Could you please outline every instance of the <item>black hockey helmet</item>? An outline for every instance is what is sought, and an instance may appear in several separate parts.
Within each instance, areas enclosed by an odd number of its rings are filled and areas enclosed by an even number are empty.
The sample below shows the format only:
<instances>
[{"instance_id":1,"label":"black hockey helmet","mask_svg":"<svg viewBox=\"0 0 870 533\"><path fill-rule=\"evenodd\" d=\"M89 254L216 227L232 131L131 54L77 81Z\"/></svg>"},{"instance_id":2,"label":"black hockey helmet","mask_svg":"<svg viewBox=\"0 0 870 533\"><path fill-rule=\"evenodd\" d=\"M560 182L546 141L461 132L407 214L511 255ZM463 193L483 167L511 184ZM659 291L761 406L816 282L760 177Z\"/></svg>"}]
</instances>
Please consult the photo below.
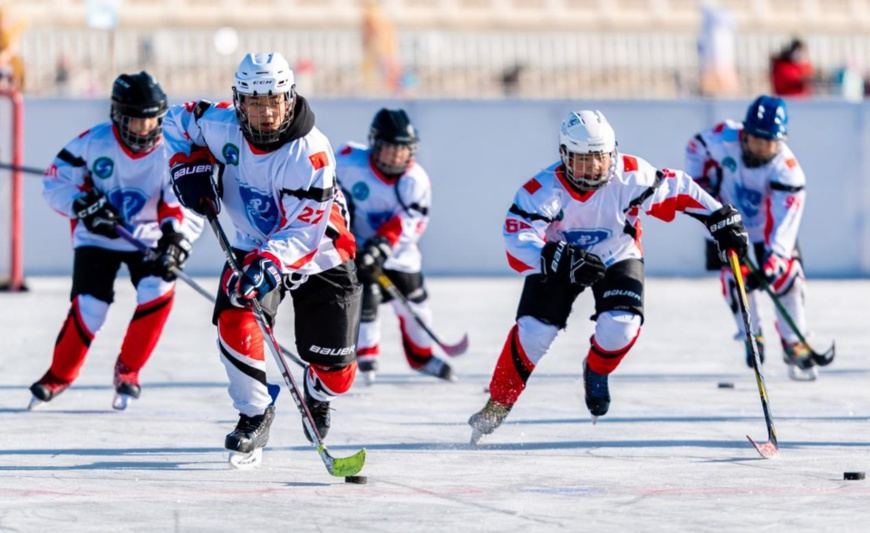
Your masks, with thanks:
<instances>
[{"instance_id":1,"label":"black hockey helmet","mask_svg":"<svg viewBox=\"0 0 870 533\"><path fill-rule=\"evenodd\" d=\"M154 77L143 71L135 74L122 74L115 79L112 90L111 118L116 127L123 142L131 150L138 153L147 152L154 148L158 142L162 133L162 121L168 109L167 99L166 95ZM145 132L141 128L131 129L130 124L131 119L153 119L157 119L154 127Z\"/></svg>"},{"instance_id":2,"label":"black hockey helmet","mask_svg":"<svg viewBox=\"0 0 870 533\"><path fill-rule=\"evenodd\" d=\"M418 147L419 139L416 129L405 111L401 109L392 110L383 108L376 113L370 128L369 139L372 161L376 168L388 175L401 175L407 170ZM403 160L391 162L384 162L381 158L381 150L387 146L407 147L409 151L407 157Z\"/></svg>"}]
</instances>

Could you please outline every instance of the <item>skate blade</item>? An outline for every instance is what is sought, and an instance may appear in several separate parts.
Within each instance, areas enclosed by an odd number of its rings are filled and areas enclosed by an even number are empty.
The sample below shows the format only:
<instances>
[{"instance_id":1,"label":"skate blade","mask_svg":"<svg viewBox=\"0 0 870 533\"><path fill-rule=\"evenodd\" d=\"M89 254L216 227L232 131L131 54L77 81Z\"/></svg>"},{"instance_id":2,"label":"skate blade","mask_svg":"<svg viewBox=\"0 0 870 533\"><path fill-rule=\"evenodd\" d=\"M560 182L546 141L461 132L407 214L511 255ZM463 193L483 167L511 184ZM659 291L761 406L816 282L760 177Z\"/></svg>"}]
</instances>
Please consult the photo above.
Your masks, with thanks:
<instances>
[{"instance_id":1,"label":"skate blade","mask_svg":"<svg viewBox=\"0 0 870 533\"><path fill-rule=\"evenodd\" d=\"M375 383L376 377L376 373L372 371L373 372L362 372L364 380L366 386L371 386Z\"/></svg>"},{"instance_id":2,"label":"skate blade","mask_svg":"<svg viewBox=\"0 0 870 533\"><path fill-rule=\"evenodd\" d=\"M818 377L818 370L815 366L805 370L793 365L789 366L789 378L795 381L804 382L815 381Z\"/></svg>"},{"instance_id":3,"label":"skate blade","mask_svg":"<svg viewBox=\"0 0 870 533\"><path fill-rule=\"evenodd\" d=\"M48 403L34 396L32 396L30 401L26 409L32 411L36 410L40 410Z\"/></svg>"},{"instance_id":4,"label":"skate blade","mask_svg":"<svg viewBox=\"0 0 870 533\"><path fill-rule=\"evenodd\" d=\"M130 400L136 399L134 397L124 394L116 394L113 400L112 407L116 410L126 410L129 404Z\"/></svg>"},{"instance_id":5,"label":"skate blade","mask_svg":"<svg viewBox=\"0 0 870 533\"><path fill-rule=\"evenodd\" d=\"M485 434L474 428L472 428L472 433L470 441L470 446L478 446L480 442L486 434Z\"/></svg>"},{"instance_id":6,"label":"skate blade","mask_svg":"<svg viewBox=\"0 0 870 533\"><path fill-rule=\"evenodd\" d=\"M599 416L590 414L592 423L594 425L596 425L599 418Z\"/></svg>"},{"instance_id":7,"label":"skate blade","mask_svg":"<svg viewBox=\"0 0 870 533\"><path fill-rule=\"evenodd\" d=\"M228 464L232 469L245 470L252 469L258 467L262 462L263 452L263 448L256 448L253 452L247 453L232 451L229 452Z\"/></svg>"}]
</instances>

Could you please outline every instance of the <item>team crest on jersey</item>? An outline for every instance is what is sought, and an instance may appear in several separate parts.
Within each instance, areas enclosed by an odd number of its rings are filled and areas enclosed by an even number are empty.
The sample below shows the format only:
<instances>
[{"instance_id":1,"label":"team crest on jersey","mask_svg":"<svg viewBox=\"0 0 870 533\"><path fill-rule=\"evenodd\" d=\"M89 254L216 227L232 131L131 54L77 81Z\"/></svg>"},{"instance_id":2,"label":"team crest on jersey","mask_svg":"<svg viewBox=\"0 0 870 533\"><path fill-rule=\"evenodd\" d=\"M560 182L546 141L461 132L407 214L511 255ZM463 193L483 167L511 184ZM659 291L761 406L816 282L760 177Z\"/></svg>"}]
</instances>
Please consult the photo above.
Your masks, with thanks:
<instances>
[{"instance_id":1,"label":"team crest on jersey","mask_svg":"<svg viewBox=\"0 0 870 533\"><path fill-rule=\"evenodd\" d=\"M240 185L240 195L244 204L247 217L250 223L259 230L262 234L267 235L271 233L275 228L278 222L280 215L279 209L272 196L256 189Z\"/></svg>"},{"instance_id":2,"label":"team crest on jersey","mask_svg":"<svg viewBox=\"0 0 870 533\"><path fill-rule=\"evenodd\" d=\"M753 217L759 214L762 199L762 194L758 191L746 188L738 184L736 186L736 200L741 212L742 212L748 217Z\"/></svg>"},{"instance_id":3,"label":"team crest on jersey","mask_svg":"<svg viewBox=\"0 0 870 533\"><path fill-rule=\"evenodd\" d=\"M606 240L612 235L612 231L608 229L585 229L581 230L560 230L559 232L567 243L575 245L584 249L588 249L597 244Z\"/></svg>"},{"instance_id":4,"label":"team crest on jersey","mask_svg":"<svg viewBox=\"0 0 870 533\"><path fill-rule=\"evenodd\" d=\"M129 221L139 214L148 200L148 196L140 189L115 189L108 192L107 196L111 205L117 209L124 220Z\"/></svg>"},{"instance_id":5,"label":"team crest on jersey","mask_svg":"<svg viewBox=\"0 0 870 533\"><path fill-rule=\"evenodd\" d=\"M366 218L370 227L377 229L387 222L393 217L393 213L389 211L382 212L371 212L366 214Z\"/></svg>"},{"instance_id":6,"label":"team crest on jersey","mask_svg":"<svg viewBox=\"0 0 870 533\"><path fill-rule=\"evenodd\" d=\"M737 165L735 160L731 156L727 156L722 162L722 166L728 168L731 172L735 172L737 168Z\"/></svg>"},{"instance_id":7,"label":"team crest on jersey","mask_svg":"<svg viewBox=\"0 0 870 533\"><path fill-rule=\"evenodd\" d=\"M239 148L235 145L231 143L226 143L223 147L221 152L225 162L227 165L231 165L238 166L239 162L240 156Z\"/></svg>"},{"instance_id":8,"label":"team crest on jersey","mask_svg":"<svg viewBox=\"0 0 870 533\"><path fill-rule=\"evenodd\" d=\"M92 173L99 178L106 179L112 175L114 168L114 164L113 160L107 157L99 157L94 163L92 169Z\"/></svg>"},{"instance_id":9,"label":"team crest on jersey","mask_svg":"<svg viewBox=\"0 0 870 533\"><path fill-rule=\"evenodd\" d=\"M368 185L364 182L361 181L354 184L351 191L354 199L362 201L366 200L370 194L370 189Z\"/></svg>"}]
</instances>

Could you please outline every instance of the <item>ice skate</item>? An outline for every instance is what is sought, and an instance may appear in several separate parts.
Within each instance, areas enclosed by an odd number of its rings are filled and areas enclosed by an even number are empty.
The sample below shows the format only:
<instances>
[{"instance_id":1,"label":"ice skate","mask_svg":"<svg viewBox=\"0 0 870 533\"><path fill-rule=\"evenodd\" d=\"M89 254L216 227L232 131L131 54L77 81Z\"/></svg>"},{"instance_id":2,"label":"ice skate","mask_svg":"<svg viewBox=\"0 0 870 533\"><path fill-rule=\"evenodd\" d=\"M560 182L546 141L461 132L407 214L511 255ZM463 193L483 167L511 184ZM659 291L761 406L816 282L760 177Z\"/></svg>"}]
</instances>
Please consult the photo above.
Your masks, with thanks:
<instances>
[{"instance_id":1,"label":"ice skate","mask_svg":"<svg viewBox=\"0 0 870 533\"><path fill-rule=\"evenodd\" d=\"M783 354L784 360L788 366L788 374L790 379L797 381L815 381L818 377L818 368L812 358L810 348L805 344L799 341L791 343L782 340Z\"/></svg>"},{"instance_id":2,"label":"ice skate","mask_svg":"<svg viewBox=\"0 0 870 533\"><path fill-rule=\"evenodd\" d=\"M762 334L755 334L754 336L759 356L759 362L764 365L765 359L765 355L764 338ZM746 357L746 363L749 368L754 368L753 363L753 356L750 344L744 337L744 341Z\"/></svg>"},{"instance_id":3,"label":"ice skate","mask_svg":"<svg viewBox=\"0 0 870 533\"><path fill-rule=\"evenodd\" d=\"M605 415L609 411L610 399L607 374L599 374L591 370L588 366L587 360L584 358L583 367L583 373L586 405L592 417L593 425L597 422L598 417Z\"/></svg>"},{"instance_id":4,"label":"ice skate","mask_svg":"<svg viewBox=\"0 0 870 533\"><path fill-rule=\"evenodd\" d=\"M370 386L374 384L376 378L376 374L379 368L379 363L376 358L366 359L359 358L358 361L358 370L362 375L366 385Z\"/></svg>"},{"instance_id":5,"label":"ice skate","mask_svg":"<svg viewBox=\"0 0 870 533\"><path fill-rule=\"evenodd\" d=\"M306 387L304 394L305 404L310 412L318 433L319 433L321 440L324 440L331 426L330 406L330 402L326 401L319 401L309 396L308 392ZM303 427L306 437L310 442L314 443L314 438L310 434L307 426L304 422L303 416Z\"/></svg>"},{"instance_id":6,"label":"ice skate","mask_svg":"<svg viewBox=\"0 0 870 533\"><path fill-rule=\"evenodd\" d=\"M455 382L457 379L450 365L445 361L437 357L433 356L423 366L416 369L418 372L429 375L451 382Z\"/></svg>"},{"instance_id":7,"label":"ice skate","mask_svg":"<svg viewBox=\"0 0 870 533\"><path fill-rule=\"evenodd\" d=\"M257 467L262 461L262 448L268 443L270 427L274 418L275 407L271 404L262 415L248 416L240 413L240 419L234 431L227 435L225 441L225 448L229 450L229 466L237 469L247 469Z\"/></svg>"},{"instance_id":8,"label":"ice skate","mask_svg":"<svg viewBox=\"0 0 870 533\"><path fill-rule=\"evenodd\" d=\"M468 423L472 428L472 434L470 442L472 446L476 446L484 436L491 434L501 425L511 410L511 406L505 406L494 401L490 398L481 410L470 417Z\"/></svg>"},{"instance_id":9,"label":"ice skate","mask_svg":"<svg viewBox=\"0 0 870 533\"><path fill-rule=\"evenodd\" d=\"M138 378L138 370L134 370L124 364L119 359L115 364L114 384L116 393L114 397L112 407L117 410L125 410L128 406L130 400L139 398L141 391Z\"/></svg>"},{"instance_id":10,"label":"ice skate","mask_svg":"<svg viewBox=\"0 0 870 533\"><path fill-rule=\"evenodd\" d=\"M49 370L40 380L31 385L30 390L32 396L28 406L28 410L34 410L39 409L69 387L70 383L56 378Z\"/></svg>"}]
</instances>

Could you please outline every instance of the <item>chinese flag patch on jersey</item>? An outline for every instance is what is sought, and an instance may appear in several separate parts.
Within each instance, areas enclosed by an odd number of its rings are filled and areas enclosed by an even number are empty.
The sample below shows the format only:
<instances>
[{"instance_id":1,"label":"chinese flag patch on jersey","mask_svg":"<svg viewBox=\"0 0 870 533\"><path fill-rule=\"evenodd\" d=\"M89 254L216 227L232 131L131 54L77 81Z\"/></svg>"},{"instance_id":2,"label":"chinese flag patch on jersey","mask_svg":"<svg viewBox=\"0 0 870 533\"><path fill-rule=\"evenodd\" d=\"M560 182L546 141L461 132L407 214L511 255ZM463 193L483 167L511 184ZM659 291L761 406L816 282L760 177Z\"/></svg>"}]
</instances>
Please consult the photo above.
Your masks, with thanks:
<instances>
[{"instance_id":1,"label":"chinese flag patch on jersey","mask_svg":"<svg viewBox=\"0 0 870 533\"><path fill-rule=\"evenodd\" d=\"M326 152L317 152L309 157L309 161L310 160L315 170L318 170L328 165L329 163L329 159Z\"/></svg>"}]
</instances>

